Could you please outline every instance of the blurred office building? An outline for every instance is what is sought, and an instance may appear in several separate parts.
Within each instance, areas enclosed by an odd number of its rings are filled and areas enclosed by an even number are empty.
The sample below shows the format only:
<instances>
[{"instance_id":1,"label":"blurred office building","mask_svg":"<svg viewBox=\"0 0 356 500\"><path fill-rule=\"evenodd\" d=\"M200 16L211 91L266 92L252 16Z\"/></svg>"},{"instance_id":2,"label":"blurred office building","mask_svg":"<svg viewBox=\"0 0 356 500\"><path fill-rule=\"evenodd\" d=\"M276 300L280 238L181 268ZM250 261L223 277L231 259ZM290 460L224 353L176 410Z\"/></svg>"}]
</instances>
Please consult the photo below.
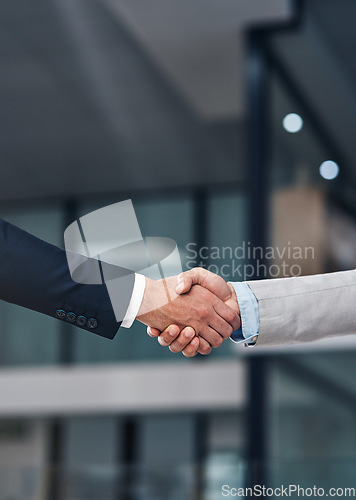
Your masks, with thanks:
<instances>
[{"instance_id":1,"label":"blurred office building","mask_svg":"<svg viewBox=\"0 0 356 500\"><path fill-rule=\"evenodd\" d=\"M62 248L64 229L78 217L111 203L132 199L143 235L172 237L178 244L184 269L202 265L232 281L337 271L356 268L356 179L355 146L356 116L355 2L351 0L38 0L34 2L0 0L0 217ZM227 341L207 357L186 358L174 354L147 335L144 325L135 322L131 329L121 329L112 342L35 312L0 302L0 500L214 500L222 497L223 487L236 488L258 484L273 487L290 484L326 488L353 487L356 462L356 336L298 346L254 349ZM248 249L265 248L261 255L250 255Z\"/></svg>"}]
</instances>

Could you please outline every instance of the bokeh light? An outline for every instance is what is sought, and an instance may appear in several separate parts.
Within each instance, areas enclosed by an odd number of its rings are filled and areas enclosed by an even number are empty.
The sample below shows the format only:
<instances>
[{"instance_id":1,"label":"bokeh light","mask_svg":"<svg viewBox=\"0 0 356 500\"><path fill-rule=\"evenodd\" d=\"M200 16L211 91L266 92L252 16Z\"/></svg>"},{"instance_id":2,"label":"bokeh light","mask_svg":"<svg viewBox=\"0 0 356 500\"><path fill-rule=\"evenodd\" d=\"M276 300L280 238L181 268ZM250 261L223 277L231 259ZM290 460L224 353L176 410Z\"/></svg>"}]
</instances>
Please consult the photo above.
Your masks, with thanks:
<instances>
[{"instance_id":1,"label":"bokeh light","mask_svg":"<svg viewBox=\"0 0 356 500\"><path fill-rule=\"evenodd\" d=\"M337 163L333 161L329 160L327 160L322 163L319 168L320 174L324 179L329 180L335 179L338 176L339 172L339 167Z\"/></svg>"},{"instance_id":2,"label":"bokeh light","mask_svg":"<svg viewBox=\"0 0 356 500\"><path fill-rule=\"evenodd\" d=\"M303 120L300 115L299 115L295 113L290 113L285 116L283 120L283 126L286 131L290 133L296 133L300 131L302 129L303 125Z\"/></svg>"}]
</instances>

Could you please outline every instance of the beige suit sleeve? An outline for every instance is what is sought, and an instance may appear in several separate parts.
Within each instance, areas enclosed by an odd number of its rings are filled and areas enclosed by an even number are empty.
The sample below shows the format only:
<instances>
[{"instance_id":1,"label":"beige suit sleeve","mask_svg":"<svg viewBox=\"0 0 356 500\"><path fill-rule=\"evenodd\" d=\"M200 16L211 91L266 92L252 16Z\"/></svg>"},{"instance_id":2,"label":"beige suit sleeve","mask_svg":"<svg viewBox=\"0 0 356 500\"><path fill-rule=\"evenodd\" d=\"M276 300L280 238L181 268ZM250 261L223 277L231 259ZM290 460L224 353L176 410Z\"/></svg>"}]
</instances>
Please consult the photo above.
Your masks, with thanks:
<instances>
[{"instance_id":1,"label":"beige suit sleeve","mask_svg":"<svg viewBox=\"0 0 356 500\"><path fill-rule=\"evenodd\" d=\"M322 338L356 333L356 270L320 275L247 282L258 300L260 316L260 331L256 346L264 346L299 343L317 340Z\"/></svg>"}]
</instances>

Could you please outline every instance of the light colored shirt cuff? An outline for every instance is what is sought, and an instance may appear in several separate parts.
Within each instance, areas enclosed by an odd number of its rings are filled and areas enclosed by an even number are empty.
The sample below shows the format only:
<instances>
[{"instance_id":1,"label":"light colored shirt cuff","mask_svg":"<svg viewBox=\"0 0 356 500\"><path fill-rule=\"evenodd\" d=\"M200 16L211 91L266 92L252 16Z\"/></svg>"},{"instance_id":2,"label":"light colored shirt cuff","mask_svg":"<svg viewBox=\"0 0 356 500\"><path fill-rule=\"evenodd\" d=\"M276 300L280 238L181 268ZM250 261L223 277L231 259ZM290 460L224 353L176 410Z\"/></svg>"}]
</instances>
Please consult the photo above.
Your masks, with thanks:
<instances>
[{"instance_id":1,"label":"light colored shirt cuff","mask_svg":"<svg viewBox=\"0 0 356 500\"><path fill-rule=\"evenodd\" d=\"M142 302L145 289L145 276L135 273L135 280L132 294L130 302L124 318L121 324L122 327L126 328L130 328L134 321L137 315L140 308Z\"/></svg>"},{"instance_id":2,"label":"light colored shirt cuff","mask_svg":"<svg viewBox=\"0 0 356 500\"><path fill-rule=\"evenodd\" d=\"M247 283L241 282L231 282L232 286L234 287L240 310L241 318L241 325L240 329L233 332L230 337L234 342L243 342L247 343L256 341L259 331L260 322L258 300Z\"/></svg>"}]
</instances>

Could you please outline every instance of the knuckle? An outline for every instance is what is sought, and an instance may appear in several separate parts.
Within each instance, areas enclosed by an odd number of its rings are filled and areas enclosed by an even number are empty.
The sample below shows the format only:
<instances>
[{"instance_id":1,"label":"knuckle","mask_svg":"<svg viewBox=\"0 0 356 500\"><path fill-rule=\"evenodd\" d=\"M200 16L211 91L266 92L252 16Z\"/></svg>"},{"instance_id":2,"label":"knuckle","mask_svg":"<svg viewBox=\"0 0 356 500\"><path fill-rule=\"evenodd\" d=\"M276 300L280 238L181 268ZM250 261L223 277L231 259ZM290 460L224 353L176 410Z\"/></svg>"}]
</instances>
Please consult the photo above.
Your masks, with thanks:
<instances>
[{"instance_id":1,"label":"knuckle","mask_svg":"<svg viewBox=\"0 0 356 500\"><path fill-rule=\"evenodd\" d=\"M202 307L200 311L200 315L202 319L206 319L208 318L210 313L209 314L209 309L206 307Z\"/></svg>"},{"instance_id":2,"label":"knuckle","mask_svg":"<svg viewBox=\"0 0 356 500\"><path fill-rule=\"evenodd\" d=\"M234 311L233 311L230 309L228 309L226 313L226 318L229 323L232 323L234 320L236 315L235 315Z\"/></svg>"},{"instance_id":3,"label":"knuckle","mask_svg":"<svg viewBox=\"0 0 356 500\"><path fill-rule=\"evenodd\" d=\"M218 337L214 338L213 347L216 348L221 346L224 340L221 336L216 336Z\"/></svg>"},{"instance_id":4,"label":"knuckle","mask_svg":"<svg viewBox=\"0 0 356 500\"><path fill-rule=\"evenodd\" d=\"M170 344L177 338L175 337L177 336L173 337L166 331L165 332L161 334L161 338L163 338L166 343Z\"/></svg>"},{"instance_id":5,"label":"knuckle","mask_svg":"<svg viewBox=\"0 0 356 500\"><path fill-rule=\"evenodd\" d=\"M187 344L188 343L188 339L185 339L181 334L176 340L177 346L181 347L179 348L184 348Z\"/></svg>"},{"instance_id":6,"label":"knuckle","mask_svg":"<svg viewBox=\"0 0 356 500\"><path fill-rule=\"evenodd\" d=\"M234 331L233 327L229 324L230 325L227 325L224 331L223 337L226 339L226 338L230 337L233 331Z\"/></svg>"},{"instance_id":7,"label":"knuckle","mask_svg":"<svg viewBox=\"0 0 356 500\"><path fill-rule=\"evenodd\" d=\"M200 347L200 350L199 350L202 355L206 355L210 353L211 351L211 347L209 345L205 344Z\"/></svg>"}]
</instances>

